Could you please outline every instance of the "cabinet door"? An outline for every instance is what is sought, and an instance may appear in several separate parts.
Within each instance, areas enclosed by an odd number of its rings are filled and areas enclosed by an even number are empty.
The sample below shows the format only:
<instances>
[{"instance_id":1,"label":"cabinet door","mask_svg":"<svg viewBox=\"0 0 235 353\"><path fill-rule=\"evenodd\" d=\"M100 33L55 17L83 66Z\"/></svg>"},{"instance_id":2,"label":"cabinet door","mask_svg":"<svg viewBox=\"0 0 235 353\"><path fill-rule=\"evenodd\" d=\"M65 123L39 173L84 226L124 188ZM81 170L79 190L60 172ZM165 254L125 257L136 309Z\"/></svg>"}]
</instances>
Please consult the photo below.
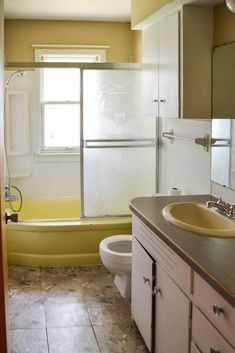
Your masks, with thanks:
<instances>
[{"instance_id":1,"label":"cabinet door","mask_svg":"<svg viewBox=\"0 0 235 353\"><path fill-rule=\"evenodd\" d=\"M153 262L149 255L146 252L133 236L132 247L132 316L135 321L142 336L150 352L152 348L152 284L153 278L152 274L153 268Z\"/></svg>"},{"instance_id":2,"label":"cabinet door","mask_svg":"<svg viewBox=\"0 0 235 353\"><path fill-rule=\"evenodd\" d=\"M190 353L201 353L194 343L192 341L191 346L191 348Z\"/></svg>"},{"instance_id":3,"label":"cabinet door","mask_svg":"<svg viewBox=\"0 0 235 353\"><path fill-rule=\"evenodd\" d=\"M190 305L190 301L173 281L168 276L162 268L158 265L157 267L156 282L157 293L156 295L155 328L155 353L188 353L189 351Z\"/></svg>"},{"instance_id":4,"label":"cabinet door","mask_svg":"<svg viewBox=\"0 0 235 353\"><path fill-rule=\"evenodd\" d=\"M179 117L179 14L180 13L176 12L166 18L159 23L159 101L159 116L161 117L170 118Z\"/></svg>"},{"instance_id":5,"label":"cabinet door","mask_svg":"<svg viewBox=\"0 0 235 353\"><path fill-rule=\"evenodd\" d=\"M142 36L142 63L143 67L142 76L142 100L143 112L144 116L158 116L158 25L156 24L143 31Z\"/></svg>"}]
</instances>

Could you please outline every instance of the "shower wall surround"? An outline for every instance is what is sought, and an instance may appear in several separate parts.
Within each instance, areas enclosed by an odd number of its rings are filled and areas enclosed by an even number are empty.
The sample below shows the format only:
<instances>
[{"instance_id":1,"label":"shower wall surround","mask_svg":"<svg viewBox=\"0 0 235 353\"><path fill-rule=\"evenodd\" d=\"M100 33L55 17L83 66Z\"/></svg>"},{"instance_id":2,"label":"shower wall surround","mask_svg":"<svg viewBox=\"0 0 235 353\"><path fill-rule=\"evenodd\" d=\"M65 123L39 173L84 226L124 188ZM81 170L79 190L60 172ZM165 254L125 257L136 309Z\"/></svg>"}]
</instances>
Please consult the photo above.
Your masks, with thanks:
<instances>
[{"instance_id":1,"label":"shower wall surround","mask_svg":"<svg viewBox=\"0 0 235 353\"><path fill-rule=\"evenodd\" d=\"M17 79L13 81L7 92L8 94L14 92L23 92L29 94L29 124L28 128L30 132L29 137L29 151L24 154L13 153L9 157L9 161L12 178L12 184L20 188L23 194L24 198L38 198L45 197L49 198L60 197L79 197L80 193L80 182L79 155L62 156L58 155L40 155L39 139L40 123L39 125L40 107L38 100L38 73L34 71L27 71L23 79ZM11 71L5 71L5 80L13 72ZM21 139L22 135L19 133L14 135L15 138ZM14 142L17 146L17 141Z\"/></svg>"},{"instance_id":2,"label":"shower wall surround","mask_svg":"<svg viewBox=\"0 0 235 353\"><path fill-rule=\"evenodd\" d=\"M176 187L182 190L182 194L206 194L210 193L210 152L205 152L203 147L192 142L180 140L173 140L173 144L168 138L161 138L160 151L160 177L159 184L161 193L166 193L171 187ZM160 136L164 131L169 133L172 129L175 135L190 138L203 137L205 133L210 135L211 131L211 120L186 120L171 118L173 119L160 119Z\"/></svg>"}]
</instances>

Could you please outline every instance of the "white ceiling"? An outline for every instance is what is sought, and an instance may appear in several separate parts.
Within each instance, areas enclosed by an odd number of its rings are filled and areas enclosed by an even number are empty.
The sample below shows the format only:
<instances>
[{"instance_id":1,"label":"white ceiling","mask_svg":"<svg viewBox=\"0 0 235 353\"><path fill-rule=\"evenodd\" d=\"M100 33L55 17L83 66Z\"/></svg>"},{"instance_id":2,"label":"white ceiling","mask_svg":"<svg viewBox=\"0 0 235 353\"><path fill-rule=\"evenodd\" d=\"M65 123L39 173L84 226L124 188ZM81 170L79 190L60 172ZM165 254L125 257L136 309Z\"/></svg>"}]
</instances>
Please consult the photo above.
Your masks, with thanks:
<instances>
[{"instance_id":1,"label":"white ceiling","mask_svg":"<svg viewBox=\"0 0 235 353\"><path fill-rule=\"evenodd\" d=\"M125 22L130 21L131 9L131 0L4 0L4 8L5 18L12 19L32 19L71 20L114 21L120 21Z\"/></svg>"}]
</instances>

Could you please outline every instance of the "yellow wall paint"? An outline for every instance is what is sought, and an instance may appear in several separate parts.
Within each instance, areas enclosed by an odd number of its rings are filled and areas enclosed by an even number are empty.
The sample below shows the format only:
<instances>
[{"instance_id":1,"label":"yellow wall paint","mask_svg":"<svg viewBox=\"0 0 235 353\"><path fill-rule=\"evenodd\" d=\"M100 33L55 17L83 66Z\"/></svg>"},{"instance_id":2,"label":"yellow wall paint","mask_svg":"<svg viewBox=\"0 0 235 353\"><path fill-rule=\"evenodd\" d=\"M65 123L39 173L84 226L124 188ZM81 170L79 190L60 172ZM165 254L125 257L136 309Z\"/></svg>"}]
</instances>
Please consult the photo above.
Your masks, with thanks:
<instances>
[{"instance_id":1,"label":"yellow wall paint","mask_svg":"<svg viewBox=\"0 0 235 353\"><path fill-rule=\"evenodd\" d=\"M235 41L235 14L229 11L224 3L221 4L215 7L214 12L214 46L215 46L227 43L233 41Z\"/></svg>"},{"instance_id":2,"label":"yellow wall paint","mask_svg":"<svg viewBox=\"0 0 235 353\"><path fill-rule=\"evenodd\" d=\"M131 0L131 22L132 28L142 21L155 12L159 10L164 6L172 2L172 0L144 0L146 1L140 0Z\"/></svg>"},{"instance_id":3,"label":"yellow wall paint","mask_svg":"<svg viewBox=\"0 0 235 353\"><path fill-rule=\"evenodd\" d=\"M135 62L139 62L138 63L142 62L142 31L133 31L134 33L134 54Z\"/></svg>"},{"instance_id":4,"label":"yellow wall paint","mask_svg":"<svg viewBox=\"0 0 235 353\"><path fill-rule=\"evenodd\" d=\"M58 21L24 20L5 20L5 61L12 62L16 61L23 62L29 62L34 61L34 51L30 44L56 44L89 45L109 45L111 49L107 49L107 62L134 62L138 56L139 37L131 30L130 23L106 22L71 21Z\"/></svg>"}]
</instances>

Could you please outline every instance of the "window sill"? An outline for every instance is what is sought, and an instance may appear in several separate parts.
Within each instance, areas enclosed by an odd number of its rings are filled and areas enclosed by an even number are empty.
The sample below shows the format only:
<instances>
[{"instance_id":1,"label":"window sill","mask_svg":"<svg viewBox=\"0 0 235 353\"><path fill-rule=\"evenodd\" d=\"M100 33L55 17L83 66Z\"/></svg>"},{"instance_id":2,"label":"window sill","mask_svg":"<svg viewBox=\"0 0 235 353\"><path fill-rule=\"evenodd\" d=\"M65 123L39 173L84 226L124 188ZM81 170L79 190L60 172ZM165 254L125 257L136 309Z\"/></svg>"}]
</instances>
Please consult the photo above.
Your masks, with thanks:
<instances>
[{"instance_id":1,"label":"window sill","mask_svg":"<svg viewBox=\"0 0 235 353\"><path fill-rule=\"evenodd\" d=\"M35 153L34 156L35 162L49 163L58 162L65 162L69 163L74 162L80 162L80 153L76 152L71 153L67 152L63 153L62 152L58 153L40 152L42 153Z\"/></svg>"}]
</instances>

